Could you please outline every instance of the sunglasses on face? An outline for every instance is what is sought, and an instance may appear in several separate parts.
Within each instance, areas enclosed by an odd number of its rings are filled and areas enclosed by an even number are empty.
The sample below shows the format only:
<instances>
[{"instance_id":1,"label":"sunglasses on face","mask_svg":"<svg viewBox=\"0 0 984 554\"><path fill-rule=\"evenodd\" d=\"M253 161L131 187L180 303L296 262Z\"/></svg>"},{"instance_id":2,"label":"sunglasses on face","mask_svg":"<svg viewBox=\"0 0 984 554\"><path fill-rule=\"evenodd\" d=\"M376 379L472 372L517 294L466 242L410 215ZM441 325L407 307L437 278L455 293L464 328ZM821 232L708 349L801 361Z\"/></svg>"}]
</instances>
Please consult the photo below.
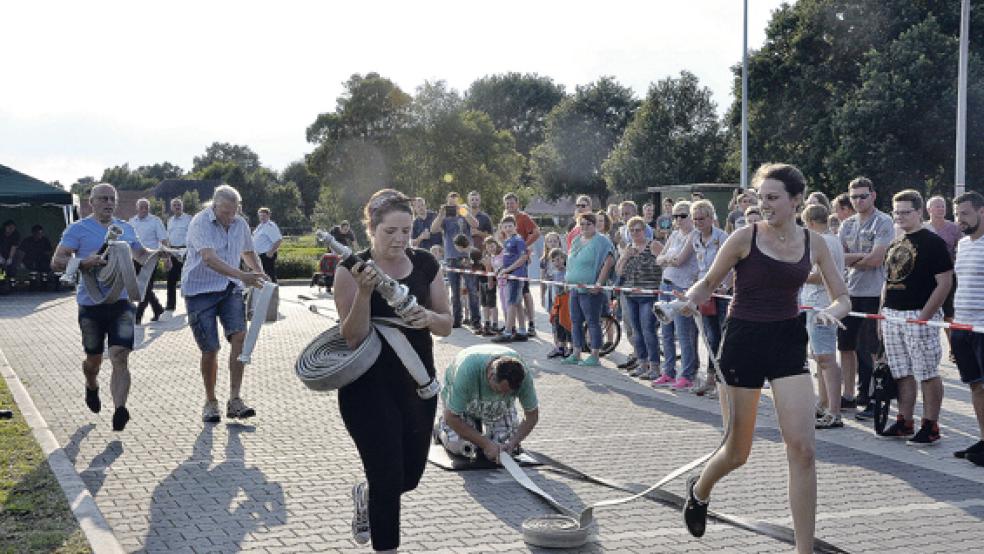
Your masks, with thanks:
<instances>
[{"instance_id":1,"label":"sunglasses on face","mask_svg":"<svg viewBox=\"0 0 984 554\"><path fill-rule=\"evenodd\" d=\"M676 219L685 219L689 217L689 215L687 214L673 214L673 218Z\"/></svg>"},{"instance_id":2,"label":"sunglasses on face","mask_svg":"<svg viewBox=\"0 0 984 554\"><path fill-rule=\"evenodd\" d=\"M869 198L870 197L870 193L862 193L858 194L850 195L849 199L856 200L865 200Z\"/></svg>"},{"instance_id":3,"label":"sunglasses on face","mask_svg":"<svg viewBox=\"0 0 984 554\"><path fill-rule=\"evenodd\" d=\"M585 204L577 204L576 207L581 209L589 207Z\"/></svg>"}]
</instances>

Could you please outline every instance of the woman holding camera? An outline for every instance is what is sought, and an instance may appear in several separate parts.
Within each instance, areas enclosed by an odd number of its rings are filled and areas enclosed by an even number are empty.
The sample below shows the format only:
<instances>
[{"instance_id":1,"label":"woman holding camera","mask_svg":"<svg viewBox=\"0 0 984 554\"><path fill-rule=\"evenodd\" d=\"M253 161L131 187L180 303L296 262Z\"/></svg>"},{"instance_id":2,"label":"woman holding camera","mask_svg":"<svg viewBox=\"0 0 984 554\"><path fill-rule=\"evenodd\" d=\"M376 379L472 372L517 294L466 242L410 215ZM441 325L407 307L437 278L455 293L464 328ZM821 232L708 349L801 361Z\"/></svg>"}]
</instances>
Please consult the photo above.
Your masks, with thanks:
<instances>
[{"instance_id":1,"label":"woman holding camera","mask_svg":"<svg viewBox=\"0 0 984 554\"><path fill-rule=\"evenodd\" d=\"M821 235L796 226L797 206L802 203L806 180L798 169L788 164L765 164L756 171L752 182L759 190L764 221L735 231L725 242L705 276L680 296L688 302L682 313L692 316L697 306L707 301L716 287L733 268L735 272L734 297L726 320L719 361L732 411L731 432L723 447L709 460L701 475L688 479L684 518L688 529L696 538L704 534L709 498L715 484L747 461L753 441L760 393L766 378L770 381L781 434L786 447L789 471L788 488L797 552L812 552L815 527L816 487L814 423L814 391L809 371L805 369L807 334L804 324L798 317L798 293L816 263L833 304L817 313L816 322L827 325L839 325L851 308L845 284Z\"/></svg>"},{"instance_id":2,"label":"woman holding camera","mask_svg":"<svg viewBox=\"0 0 984 554\"><path fill-rule=\"evenodd\" d=\"M374 365L358 379L339 389L339 407L344 423L360 454L367 480L354 486L352 492L355 509L352 532L357 543L366 544L371 539L374 550L395 552L399 544L400 496L417 487L425 467L437 402L436 396L425 401L418 396L416 383L401 360L384 339L382 350ZM338 267L335 281L335 302L341 321L341 332L350 346L358 346L373 330L371 319L375 317L396 317L395 312L374 288L380 281L380 271L407 286L419 304L404 320L410 328L399 328L432 378L435 373L431 333L446 337L451 333L452 323L442 271L436 259L428 251L409 248L412 225L411 199L392 189L385 189L373 194L365 208L365 223L371 239L371 247L357 254L363 260L349 269Z\"/></svg>"}]
</instances>

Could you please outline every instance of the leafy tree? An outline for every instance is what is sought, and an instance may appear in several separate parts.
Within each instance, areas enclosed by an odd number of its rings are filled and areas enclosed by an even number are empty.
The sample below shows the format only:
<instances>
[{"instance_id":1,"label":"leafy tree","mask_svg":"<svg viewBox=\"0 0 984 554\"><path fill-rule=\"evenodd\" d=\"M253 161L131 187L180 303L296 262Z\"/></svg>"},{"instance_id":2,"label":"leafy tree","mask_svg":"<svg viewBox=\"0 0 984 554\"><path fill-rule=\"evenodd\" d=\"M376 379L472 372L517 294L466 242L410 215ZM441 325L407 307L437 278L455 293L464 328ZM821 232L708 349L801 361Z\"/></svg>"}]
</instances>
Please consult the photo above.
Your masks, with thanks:
<instances>
[{"instance_id":1,"label":"leafy tree","mask_svg":"<svg viewBox=\"0 0 984 554\"><path fill-rule=\"evenodd\" d=\"M604 172L611 190L622 193L645 193L646 187L701 182L718 182L725 153L725 140L721 131L710 89L700 86L697 77L690 72L682 71L678 79L669 77L651 85L647 97L626 129L621 141L603 165Z\"/></svg>"},{"instance_id":2,"label":"leafy tree","mask_svg":"<svg viewBox=\"0 0 984 554\"><path fill-rule=\"evenodd\" d=\"M272 184L267 191L265 205L271 209L272 217L285 234L297 234L301 231L309 229L311 225L299 208L301 200L300 190L293 182Z\"/></svg>"},{"instance_id":3,"label":"leafy tree","mask_svg":"<svg viewBox=\"0 0 984 554\"><path fill-rule=\"evenodd\" d=\"M183 176L184 172L181 167L167 162L153 164L150 166L139 166L136 171L143 176L149 178L159 181L166 179L179 178Z\"/></svg>"},{"instance_id":4,"label":"leafy tree","mask_svg":"<svg viewBox=\"0 0 984 554\"><path fill-rule=\"evenodd\" d=\"M194 157L192 171L197 173L216 162L227 162L237 164L247 173L254 171L260 168L260 163L258 155L247 146L227 143L214 142L207 147L204 155Z\"/></svg>"},{"instance_id":5,"label":"leafy tree","mask_svg":"<svg viewBox=\"0 0 984 554\"><path fill-rule=\"evenodd\" d=\"M71 193L77 194L83 199L88 196L90 190L97 182L95 178L91 176L86 176L79 179L71 185L70 190Z\"/></svg>"},{"instance_id":6,"label":"leafy tree","mask_svg":"<svg viewBox=\"0 0 984 554\"><path fill-rule=\"evenodd\" d=\"M639 105L630 89L621 85L611 77L603 77L594 83L578 87L574 95L561 101L548 115L544 143L534 148L531 154L532 171L537 182L548 197L554 198L566 195L588 194L605 200L609 194L601 170L602 164L617 143Z\"/></svg>"},{"instance_id":7,"label":"leafy tree","mask_svg":"<svg viewBox=\"0 0 984 554\"><path fill-rule=\"evenodd\" d=\"M924 0L916 2L872 2L865 0L801 0L793 5L785 5L774 13L766 31L766 42L762 49L749 55L749 157L751 170L764 161L785 161L797 164L804 172L812 187L830 193L843 192L848 177L856 169L878 181L861 160L848 160L840 149L843 115L841 109L865 85L862 70L868 63L867 55L888 50L893 42L910 29L934 15L943 35L956 38L959 33L959 2ZM740 64L734 67L736 99L727 116L730 144L726 173L737 178L740 161ZM970 36L971 52L979 51L984 45L984 10L971 10ZM912 78L911 68L897 67L891 78ZM920 121L918 114L912 113L891 119L897 122ZM956 61L946 67L941 65L936 68L956 73ZM898 135L902 129L885 126L884 133ZM955 104L951 104L947 120L955 120ZM903 105L912 103L900 98ZM883 132L872 128L876 135Z\"/></svg>"},{"instance_id":8,"label":"leafy tree","mask_svg":"<svg viewBox=\"0 0 984 554\"><path fill-rule=\"evenodd\" d=\"M307 166L321 181L347 193L337 197L352 212L375 191L392 184L393 167L399 160L398 133L406 128L409 116L408 111L411 98L392 82L376 73L363 75L355 74L345 83L345 91L336 101L336 108L334 112L320 114L307 130L307 140L317 146L306 158Z\"/></svg>"},{"instance_id":9,"label":"leafy tree","mask_svg":"<svg viewBox=\"0 0 984 554\"><path fill-rule=\"evenodd\" d=\"M547 115L565 96L564 87L553 82L551 78L531 73L523 74L514 72L482 77L471 84L466 95L466 104L468 108L485 112L490 116L496 128L509 131L516 139L516 150L528 157L532 149L543 141L545 132Z\"/></svg>"},{"instance_id":10,"label":"leafy tree","mask_svg":"<svg viewBox=\"0 0 984 554\"><path fill-rule=\"evenodd\" d=\"M294 183L299 190L301 202L301 208L305 216L310 217L314 210L320 194L321 184L320 179L308 169L307 165L302 159L291 163L284 170L281 178L283 182Z\"/></svg>"},{"instance_id":11,"label":"leafy tree","mask_svg":"<svg viewBox=\"0 0 984 554\"><path fill-rule=\"evenodd\" d=\"M159 181L150 177L145 176L139 170L131 170L128 163L105 169L102 175L100 182L109 183L113 185L119 190L144 190L152 188L157 185Z\"/></svg>"},{"instance_id":12,"label":"leafy tree","mask_svg":"<svg viewBox=\"0 0 984 554\"><path fill-rule=\"evenodd\" d=\"M181 197L184 212L193 215L202 209L202 202L199 194L197 190L191 190L183 193Z\"/></svg>"},{"instance_id":13,"label":"leafy tree","mask_svg":"<svg viewBox=\"0 0 984 554\"><path fill-rule=\"evenodd\" d=\"M957 83L958 38L944 34L936 18L931 16L907 30L884 49L867 53L861 72L862 81L835 113L834 128L840 140L832 158L831 174L837 182L845 182L855 175L864 174L872 178L881 193L883 203L895 192L905 188L914 188L925 193L951 192L954 181ZM984 127L977 118L968 118L967 174L984 176L984 156L979 148L973 147L984 142ZM979 114L984 107L984 67L979 56L972 54L969 66L968 113Z\"/></svg>"}]
</instances>

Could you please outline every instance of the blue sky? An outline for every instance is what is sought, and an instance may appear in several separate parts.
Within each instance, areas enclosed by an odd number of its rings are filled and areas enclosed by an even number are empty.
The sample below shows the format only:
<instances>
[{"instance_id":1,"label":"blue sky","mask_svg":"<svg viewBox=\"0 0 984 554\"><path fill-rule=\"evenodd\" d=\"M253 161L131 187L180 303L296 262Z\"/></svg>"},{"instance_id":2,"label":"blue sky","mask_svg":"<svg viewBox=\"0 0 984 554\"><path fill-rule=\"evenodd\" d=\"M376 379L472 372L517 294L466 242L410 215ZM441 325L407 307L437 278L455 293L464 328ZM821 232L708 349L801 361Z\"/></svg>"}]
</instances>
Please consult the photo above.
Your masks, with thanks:
<instances>
[{"instance_id":1,"label":"blue sky","mask_svg":"<svg viewBox=\"0 0 984 554\"><path fill-rule=\"evenodd\" d=\"M103 168L129 162L131 167L169 161L189 170L192 159L215 140L250 145L267 166L278 170L312 150L303 132L319 113L333 110L344 81L353 73L379 72L411 94L424 80L443 79L461 92L480 76L509 71L534 72L551 77L571 90L602 75L612 75L643 97L650 83L689 69L711 90L722 114L732 100L730 67L741 59L742 0L559 1L503 0L493 3L433 1L411 3L380 0L371 3L214 1L126 2L96 1L9 2L0 7L0 19L5 22L0 41L5 60L0 89L0 163L47 181L58 180L67 185L88 174L98 178ZM771 12L782 4L780 0L749 0L749 46L760 47Z\"/></svg>"}]
</instances>

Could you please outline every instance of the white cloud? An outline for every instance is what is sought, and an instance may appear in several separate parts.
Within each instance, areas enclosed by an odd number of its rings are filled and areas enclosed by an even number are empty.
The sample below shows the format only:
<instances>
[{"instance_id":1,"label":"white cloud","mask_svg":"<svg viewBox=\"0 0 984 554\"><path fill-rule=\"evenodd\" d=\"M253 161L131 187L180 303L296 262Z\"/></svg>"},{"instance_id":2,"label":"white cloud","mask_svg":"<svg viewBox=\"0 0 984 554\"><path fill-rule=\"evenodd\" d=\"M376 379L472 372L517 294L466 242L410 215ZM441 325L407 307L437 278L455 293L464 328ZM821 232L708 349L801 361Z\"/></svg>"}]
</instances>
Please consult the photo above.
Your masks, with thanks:
<instances>
[{"instance_id":1,"label":"white cloud","mask_svg":"<svg viewBox=\"0 0 984 554\"><path fill-rule=\"evenodd\" d=\"M713 90L721 113L731 104L731 66L740 60L742 14L740 0L568 2L503 0L492 3L382 1L367 4L318 2L196 2L180 0L152 5L140 2L7 2L0 10L6 28L0 36L0 50L20 54L5 57L4 86L0 88L0 162L45 180L67 181L128 161L132 166L168 161L186 168L213 140L248 144L265 164L279 169L311 149L303 133L319 112L331 111L346 79L353 73L379 72L410 93L426 79L443 79L461 91L482 75L508 71L535 72L551 77L571 90L602 75L612 75L642 96L651 82L689 69ZM780 0L750 0L749 44L761 45L770 13Z\"/></svg>"}]
</instances>

